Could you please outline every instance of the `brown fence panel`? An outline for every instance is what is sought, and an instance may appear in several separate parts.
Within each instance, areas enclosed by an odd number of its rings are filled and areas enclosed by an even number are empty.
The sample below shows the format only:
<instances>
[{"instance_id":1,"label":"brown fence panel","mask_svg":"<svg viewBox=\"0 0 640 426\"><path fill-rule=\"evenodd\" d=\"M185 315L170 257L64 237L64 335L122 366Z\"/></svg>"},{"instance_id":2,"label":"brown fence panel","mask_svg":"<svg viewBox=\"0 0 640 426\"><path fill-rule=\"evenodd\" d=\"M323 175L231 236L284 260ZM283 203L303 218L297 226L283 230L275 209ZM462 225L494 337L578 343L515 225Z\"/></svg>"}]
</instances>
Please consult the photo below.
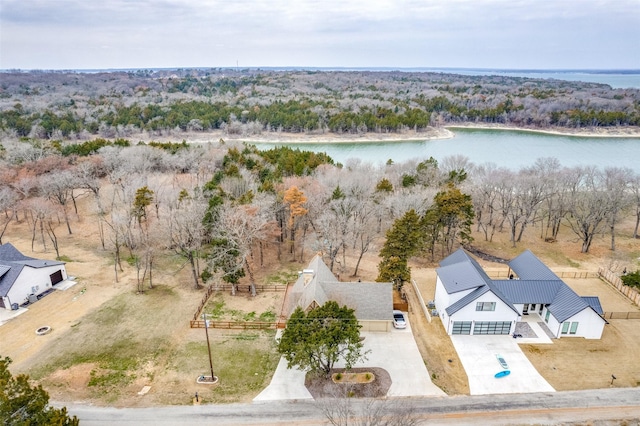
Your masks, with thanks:
<instances>
[{"instance_id":1,"label":"brown fence panel","mask_svg":"<svg viewBox=\"0 0 640 426\"><path fill-rule=\"evenodd\" d=\"M640 319L640 312L638 311L631 311L629 312L605 312L603 316L606 319Z\"/></svg>"},{"instance_id":2,"label":"brown fence panel","mask_svg":"<svg viewBox=\"0 0 640 426\"><path fill-rule=\"evenodd\" d=\"M216 321L208 320L209 328L214 329L272 329L283 328L286 323L282 321L274 322L255 322L233 321ZM205 328L205 322L202 320L193 320L189 322L191 328Z\"/></svg>"},{"instance_id":3,"label":"brown fence panel","mask_svg":"<svg viewBox=\"0 0 640 426\"><path fill-rule=\"evenodd\" d=\"M406 311L404 312L408 311L408 303L406 302L394 302L393 305L393 309L395 310Z\"/></svg>"}]
</instances>

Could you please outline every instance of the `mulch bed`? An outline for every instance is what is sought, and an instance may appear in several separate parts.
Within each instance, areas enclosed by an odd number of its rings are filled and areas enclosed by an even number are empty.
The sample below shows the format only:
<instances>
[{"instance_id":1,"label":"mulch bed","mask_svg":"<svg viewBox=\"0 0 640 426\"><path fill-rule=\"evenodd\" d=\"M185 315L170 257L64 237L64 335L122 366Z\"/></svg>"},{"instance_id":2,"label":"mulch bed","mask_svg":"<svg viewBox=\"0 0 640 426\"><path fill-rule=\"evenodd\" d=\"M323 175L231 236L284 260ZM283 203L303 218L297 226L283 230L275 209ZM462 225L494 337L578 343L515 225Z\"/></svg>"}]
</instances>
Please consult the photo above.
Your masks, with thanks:
<instances>
[{"instance_id":1,"label":"mulch bed","mask_svg":"<svg viewBox=\"0 0 640 426\"><path fill-rule=\"evenodd\" d=\"M354 368L347 370L338 368L331 371L331 374L348 372L351 373L371 373L375 375L375 380L369 383L334 383L330 375L328 379L308 372L305 379L305 385L311 394L315 399L322 398L343 397L347 396L359 398L367 397L372 398L386 396L392 382L389 374L385 369L374 367L372 368Z\"/></svg>"}]
</instances>

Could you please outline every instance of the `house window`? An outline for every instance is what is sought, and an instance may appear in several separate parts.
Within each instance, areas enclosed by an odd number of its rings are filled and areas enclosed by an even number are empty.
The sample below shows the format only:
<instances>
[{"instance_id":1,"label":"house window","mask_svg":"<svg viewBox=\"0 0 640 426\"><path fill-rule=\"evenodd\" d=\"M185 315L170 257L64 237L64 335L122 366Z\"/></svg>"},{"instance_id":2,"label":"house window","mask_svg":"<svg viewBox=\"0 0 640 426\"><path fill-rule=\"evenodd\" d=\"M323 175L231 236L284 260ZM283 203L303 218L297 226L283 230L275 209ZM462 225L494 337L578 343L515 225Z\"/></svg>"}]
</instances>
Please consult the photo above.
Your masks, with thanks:
<instances>
[{"instance_id":1,"label":"house window","mask_svg":"<svg viewBox=\"0 0 640 426\"><path fill-rule=\"evenodd\" d=\"M579 323L580 322L572 322L571 325L569 333L572 334L576 334Z\"/></svg>"},{"instance_id":2,"label":"house window","mask_svg":"<svg viewBox=\"0 0 640 426\"><path fill-rule=\"evenodd\" d=\"M452 333L454 335L467 335L471 334L471 330L472 322L470 321L455 321L453 322Z\"/></svg>"},{"instance_id":3,"label":"house window","mask_svg":"<svg viewBox=\"0 0 640 426\"><path fill-rule=\"evenodd\" d=\"M477 302L476 309L476 311L495 311L496 302Z\"/></svg>"},{"instance_id":4,"label":"house window","mask_svg":"<svg viewBox=\"0 0 640 426\"><path fill-rule=\"evenodd\" d=\"M562 334L567 334L569 330L570 323L568 322L564 322L562 325L561 335Z\"/></svg>"},{"instance_id":5,"label":"house window","mask_svg":"<svg viewBox=\"0 0 640 426\"><path fill-rule=\"evenodd\" d=\"M548 323L549 321L550 316L550 312L551 311L547 310L545 316L545 322Z\"/></svg>"}]
</instances>

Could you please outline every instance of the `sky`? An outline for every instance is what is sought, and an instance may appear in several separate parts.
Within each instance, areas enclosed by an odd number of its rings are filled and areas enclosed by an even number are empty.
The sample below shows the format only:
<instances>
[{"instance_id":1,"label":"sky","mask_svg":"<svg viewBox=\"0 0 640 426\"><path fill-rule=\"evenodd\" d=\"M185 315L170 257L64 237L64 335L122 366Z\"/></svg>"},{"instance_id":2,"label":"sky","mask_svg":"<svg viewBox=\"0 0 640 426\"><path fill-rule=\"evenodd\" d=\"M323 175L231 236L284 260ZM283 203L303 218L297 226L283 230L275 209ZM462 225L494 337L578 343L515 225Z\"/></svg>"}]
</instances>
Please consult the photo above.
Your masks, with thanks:
<instances>
[{"instance_id":1,"label":"sky","mask_svg":"<svg viewBox=\"0 0 640 426\"><path fill-rule=\"evenodd\" d=\"M555 69L640 69L640 0L81 0L0 0L0 69L91 69L225 67L357 67L426 68Z\"/></svg>"}]
</instances>

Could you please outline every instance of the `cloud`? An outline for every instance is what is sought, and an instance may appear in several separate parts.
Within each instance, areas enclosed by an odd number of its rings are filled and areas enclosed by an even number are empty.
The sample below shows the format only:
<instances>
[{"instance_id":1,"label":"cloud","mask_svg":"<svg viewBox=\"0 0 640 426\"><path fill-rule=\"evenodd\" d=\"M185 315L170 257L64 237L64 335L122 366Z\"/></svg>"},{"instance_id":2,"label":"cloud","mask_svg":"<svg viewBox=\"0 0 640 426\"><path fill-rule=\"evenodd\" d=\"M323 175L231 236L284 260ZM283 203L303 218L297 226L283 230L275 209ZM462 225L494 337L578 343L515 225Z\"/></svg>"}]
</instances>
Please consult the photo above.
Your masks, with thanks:
<instances>
[{"instance_id":1,"label":"cloud","mask_svg":"<svg viewBox=\"0 0 640 426\"><path fill-rule=\"evenodd\" d=\"M3 0L0 18L1 68L21 67L60 68L181 66L230 66L239 58L248 65L357 66L462 66L562 68L578 67L640 67L640 60L634 54L640 34L640 9L636 0L617 0L613 2L582 0L578 8L574 1L508 0L225 0L104 0L100 2L81 0ZM102 45L110 45L115 54L106 57Z\"/></svg>"}]
</instances>

